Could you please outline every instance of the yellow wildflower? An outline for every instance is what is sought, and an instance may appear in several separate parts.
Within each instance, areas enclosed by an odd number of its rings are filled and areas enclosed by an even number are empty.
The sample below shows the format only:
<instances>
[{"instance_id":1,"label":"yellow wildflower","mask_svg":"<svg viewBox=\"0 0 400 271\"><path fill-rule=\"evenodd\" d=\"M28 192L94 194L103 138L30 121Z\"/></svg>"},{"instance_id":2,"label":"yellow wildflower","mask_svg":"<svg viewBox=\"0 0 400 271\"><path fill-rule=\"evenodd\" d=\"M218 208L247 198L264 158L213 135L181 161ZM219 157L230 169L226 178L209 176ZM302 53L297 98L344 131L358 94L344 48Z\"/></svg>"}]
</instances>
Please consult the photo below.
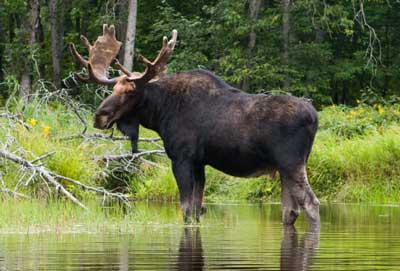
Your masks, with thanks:
<instances>
[{"instance_id":1,"label":"yellow wildflower","mask_svg":"<svg viewBox=\"0 0 400 271\"><path fill-rule=\"evenodd\" d=\"M28 120L28 122L32 127L36 126L37 122L37 120L32 118Z\"/></svg>"},{"instance_id":2,"label":"yellow wildflower","mask_svg":"<svg viewBox=\"0 0 400 271\"><path fill-rule=\"evenodd\" d=\"M384 111L383 107L379 105L378 108L378 113L382 115L384 112Z\"/></svg>"},{"instance_id":3,"label":"yellow wildflower","mask_svg":"<svg viewBox=\"0 0 400 271\"><path fill-rule=\"evenodd\" d=\"M43 136L47 137L49 135L50 131L50 126L44 125L42 125L42 132Z\"/></svg>"},{"instance_id":4,"label":"yellow wildflower","mask_svg":"<svg viewBox=\"0 0 400 271\"><path fill-rule=\"evenodd\" d=\"M356 99L356 103L359 104L360 104L361 101L358 99Z\"/></svg>"}]
</instances>

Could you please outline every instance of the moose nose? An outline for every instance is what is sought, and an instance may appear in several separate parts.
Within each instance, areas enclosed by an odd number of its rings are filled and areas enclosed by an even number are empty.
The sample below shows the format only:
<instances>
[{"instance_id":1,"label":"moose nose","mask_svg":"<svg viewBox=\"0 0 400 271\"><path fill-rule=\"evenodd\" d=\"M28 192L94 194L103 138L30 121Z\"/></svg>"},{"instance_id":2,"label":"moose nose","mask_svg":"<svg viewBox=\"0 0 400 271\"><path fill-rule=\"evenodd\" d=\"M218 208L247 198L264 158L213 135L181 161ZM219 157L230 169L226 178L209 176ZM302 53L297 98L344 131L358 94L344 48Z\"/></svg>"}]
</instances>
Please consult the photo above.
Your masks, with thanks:
<instances>
[{"instance_id":1,"label":"moose nose","mask_svg":"<svg viewBox=\"0 0 400 271\"><path fill-rule=\"evenodd\" d=\"M103 115L100 115L96 114L94 120L94 128L101 129L107 129L107 124L108 120L107 116Z\"/></svg>"}]
</instances>

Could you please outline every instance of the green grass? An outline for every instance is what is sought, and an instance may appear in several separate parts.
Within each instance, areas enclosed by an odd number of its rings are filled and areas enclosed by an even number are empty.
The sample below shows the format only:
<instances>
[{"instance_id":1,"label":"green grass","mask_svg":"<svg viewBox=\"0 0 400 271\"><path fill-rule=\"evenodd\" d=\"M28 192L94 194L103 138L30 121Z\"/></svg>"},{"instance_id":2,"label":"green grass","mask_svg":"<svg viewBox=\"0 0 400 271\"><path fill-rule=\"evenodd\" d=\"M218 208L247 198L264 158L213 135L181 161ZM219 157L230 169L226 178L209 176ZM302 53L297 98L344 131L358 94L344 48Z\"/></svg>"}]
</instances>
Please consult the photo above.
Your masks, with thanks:
<instances>
[{"instance_id":1,"label":"green grass","mask_svg":"<svg viewBox=\"0 0 400 271\"><path fill-rule=\"evenodd\" d=\"M381 203L400 202L400 169L399 165L400 157L400 127L386 128L383 134L375 132L365 135L350 139L340 140L328 132L321 132L318 136L311 156L308 165L308 171L310 180L314 189L318 195L323 198L343 202L366 202Z\"/></svg>"},{"instance_id":2,"label":"green grass","mask_svg":"<svg viewBox=\"0 0 400 271\"><path fill-rule=\"evenodd\" d=\"M126 209L119 206L108 206L102 207L101 199L96 199L92 197L88 197L84 200L85 205L89 207L90 211L84 211L79 207L65 200L55 199L48 200L34 199L29 201L12 199L0 200L1 209L0 216L0 234L14 233L33 234L48 232L79 233L95 233L110 232L133 233L138 224L144 225L157 223L170 224L181 224L182 220L178 204L174 209L171 204L166 207L160 206L153 206L149 208L146 204L135 204L133 209Z\"/></svg>"}]
</instances>

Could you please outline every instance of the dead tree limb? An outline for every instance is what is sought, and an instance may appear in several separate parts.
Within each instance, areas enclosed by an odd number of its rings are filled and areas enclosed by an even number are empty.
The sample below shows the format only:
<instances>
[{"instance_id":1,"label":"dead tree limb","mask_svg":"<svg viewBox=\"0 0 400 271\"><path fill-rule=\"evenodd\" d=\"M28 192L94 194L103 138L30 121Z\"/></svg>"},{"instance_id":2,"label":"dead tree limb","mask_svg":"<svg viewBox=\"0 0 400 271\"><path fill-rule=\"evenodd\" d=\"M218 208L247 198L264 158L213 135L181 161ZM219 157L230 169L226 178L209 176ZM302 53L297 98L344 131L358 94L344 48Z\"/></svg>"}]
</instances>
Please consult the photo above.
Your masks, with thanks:
<instances>
[{"instance_id":1,"label":"dead tree limb","mask_svg":"<svg viewBox=\"0 0 400 271\"><path fill-rule=\"evenodd\" d=\"M116 136L99 133L94 133L88 134L78 133L80 134L76 134L60 138L60 139L67 140L79 138L88 139L102 139L106 140L119 141L130 140L129 137L125 136ZM154 142L161 141L161 140L160 136L156 138L139 138L139 141L144 142Z\"/></svg>"},{"instance_id":2,"label":"dead tree limb","mask_svg":"<svg viewBox=\"0 0 400 271\"><path fill-rule=\"evenodd\" d=\"M165 150L159 149L161 150L144 150L137 153L133 153L129 152L120 154L107 154L103 156L98 156L94 158L97 160L102 160L106 162L124 160L122 159L129 160L134 160L139 158L143 156L155 154L159 155L163 155L165 154Z\"/></svg>"},{"instance_id":3,"label":"dead tree limb","mask_svg":"<svg viewBox=\"0 0 400 271\"><path fill-rule=\"evenodd\" d=\"M78 181L68 177L57 174L51 171L40 165L36 165L31 162L8 151L0 148L0 156L19 164L25 168L30 169L33 173L33 174L26 183L27 185L33 177L32 176L36 173L40 174L42 177L53 185L57 191L61 191L66 197L76 204L83 208L87 210L87 208L57 181L57 179L69 182L85 190L93 191L106 197L116 198L129 207L130 207L129 199L121 193L114 193L108 191L102 187L93 187L82 183ZM33 161L38 161L48 157L54 153L51 152L36 159Z\"/></svg>"},{"instance_id":4,"label":"dead tree limb","mask_svg":"<svg viewBox=\"0 0 400 271\"><path fill-rule=\"evenodd\" d=\"M0 192L4 193L8 195L11 195L15 198L19 197L27 199L29 199L31 198L23 194L12 190L6 187L4 180L3 180L0 172L0 182L1 186L0 188Z\"/></svg>"},{"instance_id":5,"label":"dead tree limb","mask_svg":"<svg viewBox=\"0 0 400 271\"><path fill-rule=\"evenodd\" d=\"M0 118L5 118L9 120L11 120L18 123L24 127L25 129L29 130L31 127L20 119L20 115L7 113L1 113L0 116Z\"/></svg>"},{"instance_id":6,"label":"dead tree limb","mask_svg":"<svg viewBox=\"0 0 400 271\"><path fill-rule=\"evenodd\" d=\"M55 177L52 172L46 169L45 167L41 166L37 166L27 160L12 153L4 149L0 149L0 156L5 158L26 168L30 170L33 170L40 174L41 176L55 187L56 191L60 191L63 194L74 203L86 210L88 210L88 208L84 205L73 195L60 184L55 178Z\"/></svg>"},{"instance_id":7,"label":"dead tree limb","mask_svg":"<svg viewBox=\"0 0 400 271\"><path fill-rule=\"evenodd\" d=\"M129 207L131 206L127 197L121 193L115 193L107 191L105 188L101 187L95 187L89 186L71 178L56 174L53 173L56 178L65 181L69 182L80 187L85 190L92 191L107 197L111 197L119 199L122 202Z\"/></svg>"}]
</instances>

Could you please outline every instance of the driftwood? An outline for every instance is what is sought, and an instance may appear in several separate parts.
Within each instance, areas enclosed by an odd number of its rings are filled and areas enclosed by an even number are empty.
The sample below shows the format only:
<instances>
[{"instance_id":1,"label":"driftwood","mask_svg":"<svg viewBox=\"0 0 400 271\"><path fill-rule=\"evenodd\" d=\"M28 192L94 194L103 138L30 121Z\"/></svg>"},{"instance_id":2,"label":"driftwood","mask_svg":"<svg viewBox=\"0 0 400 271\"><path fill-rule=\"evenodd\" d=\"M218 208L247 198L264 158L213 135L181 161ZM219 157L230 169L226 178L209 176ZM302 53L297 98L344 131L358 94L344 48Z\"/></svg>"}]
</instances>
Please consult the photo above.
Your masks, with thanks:
<instances>
[{"instance_id":1,"label":"driftwood","mask_svg":"<svg viewBox=\"0 0 400 271\"><path fill-rule=\"evenodd\" d=\"M130 206L129 201L127 197L120 193L113 193L108 191L101 187L92 187L75 180L55 173L41 165L36 165L32 162L8 151L0 147L0 157L4 158L20 165L26 169L31 170L33 174L38 174L43 177L46 182L54 186L55 190L60 192L70 200L74 203L86 210L89 209L83 204L61 184L57 180L61 180L69 182L82 188L88 190L104 195L106 197L111 197L116 198L120 200L128 206ZM44 156L35 159L34 161L42 160ZM47 157L51 155L45 155ZM12 192L16 194L16 191Z\"/></svg>"}]
</instances>

